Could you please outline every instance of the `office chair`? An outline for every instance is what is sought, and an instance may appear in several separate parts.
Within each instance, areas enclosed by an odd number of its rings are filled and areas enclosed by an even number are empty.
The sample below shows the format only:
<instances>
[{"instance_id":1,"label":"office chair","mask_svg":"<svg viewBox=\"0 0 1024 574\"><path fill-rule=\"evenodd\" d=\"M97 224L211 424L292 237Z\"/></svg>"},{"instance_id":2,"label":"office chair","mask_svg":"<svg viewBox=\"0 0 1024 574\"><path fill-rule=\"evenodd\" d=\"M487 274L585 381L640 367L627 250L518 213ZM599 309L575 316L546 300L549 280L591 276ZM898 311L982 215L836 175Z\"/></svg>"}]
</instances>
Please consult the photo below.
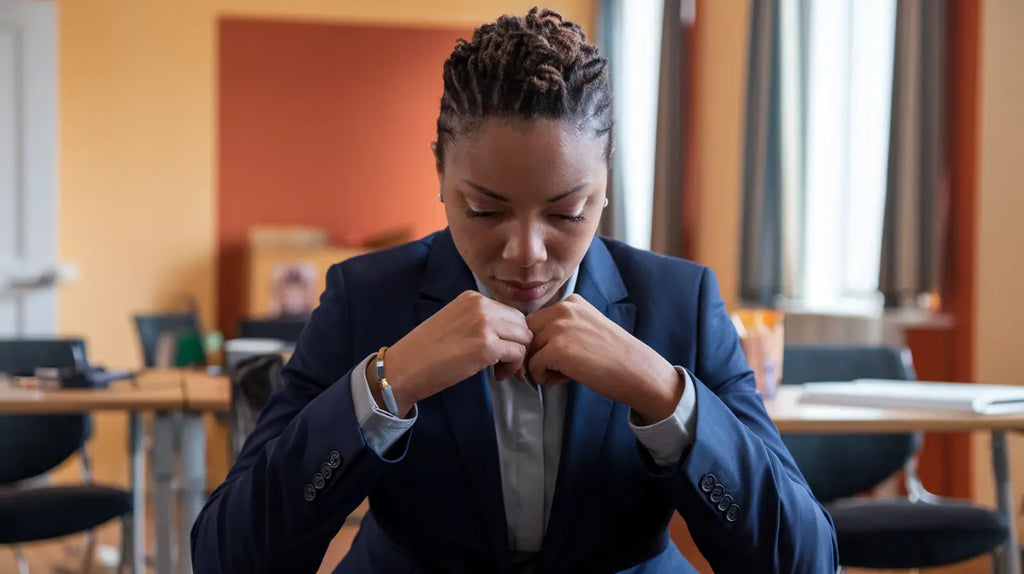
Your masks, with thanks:
<instances>
[{"instance_id":1,"label":"office chair","mask_svg":"<svg viewBox=\"0 0 1024 574\"><path fill-rule=\"evenodd\" d=\"M0 501L0 545L12 545L21 574L28 573L28 567L18 544L60 537L81 532L86 533L86 550L82 572L89 573L95 553L94 528L114 518L122 520L122 568L129 563L132 502L130 491L92 484L90 460L84 445L90 433L90 417L86 415L0 415L0 488ZM38 367L84 369L87 365L83 340L0 340L0 371L13 376L31 376ZM55 468L76 451L80 453L82 484L66 486L24 486L24 482L41 476Z\"/></svg>"},{"instance_id":2,"label":"office chair","mask_svg":"<svg viewBox=\"0 0 1024 574\"><path fill-rule=\"evenodd\" d=\"M268 318L264 319L248 318L241 320L239 324L239 336L242 338L275 339L296 345L308 318L282 318Z\"/></svg>"},{"instance_id":3,"label":"office chair","mask_svg":"<svg viewBox=\"0 0 1024 574\"><path fill-rule=\"evenodd\" d=\"M1002 514L963 501L941 498L926 491L916 474L916 456L922 444L921 433L875 435L863 434L783 435L783 439L819 501L826 505L835 523L841 566L875 569L912 569L949 565L993 552L1006 542L1008 529ZM911 380L915 378L909 351L887 347L809 346L789 345L784 352L782 384L825 381L849 381L860 378ZM868 499L853 497L873 488L902 468L905 472L908 498Z\"/></svg>"},{"instance_id":4,"label":"office chair","mask_svg":"<svg viewBox=\"0 0 1024 574\"><path fill-rule=\"evenodd\" d=\"M254 428L261 412L273 392L283 387L281 372L283 360L280 354L264 354L250 357L231 367L230 372L232 395L230 416L231 420L231 443L233 456L237 458L247 438Z\"/></svg>"},{"instance_id":5,"label":"office chair","mask_svg":"<svg viewBox=\"0 0 1024 574\"><path fill-rule=\"evenodd\" d=\"M201 343L202 332L197 314L193 312L180 312L176 313L148 314L138 314L134 318L140 343L143 352L144 366L153 367L157 365L157 356L161 337L169 333L190 338L197 342L201 346L198 351L192 350L190 354L202 356ZM202 362L201 358L197 358L198 362Z\"/></svg>"}]
</instances>

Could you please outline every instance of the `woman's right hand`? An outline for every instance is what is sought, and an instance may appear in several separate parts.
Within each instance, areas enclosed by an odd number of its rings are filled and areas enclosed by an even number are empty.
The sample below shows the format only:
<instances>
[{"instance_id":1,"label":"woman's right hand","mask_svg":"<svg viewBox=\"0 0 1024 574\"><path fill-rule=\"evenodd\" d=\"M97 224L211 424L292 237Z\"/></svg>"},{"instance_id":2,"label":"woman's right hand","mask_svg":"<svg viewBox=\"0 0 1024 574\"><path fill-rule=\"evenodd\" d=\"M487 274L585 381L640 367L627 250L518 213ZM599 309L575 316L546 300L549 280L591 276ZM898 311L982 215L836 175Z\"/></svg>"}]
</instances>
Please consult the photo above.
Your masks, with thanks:
<instances>
[{"instance_id":1,"label":"woman's right hand","mask_svg":"<svg viewBox=\"0 0 1024 574\"><path fill-rule=\"evenodd\" d=\"M414 329L388 349L385 355L385 374L394 394L400 413L407 413L417 401L433 395L493 365L497 381L523 371L527 351L533 336L522 312L488 298L475 291L466 291ZM372 360L367 368L368 381L376 381L376 371ZM379 392L376 385L371 384L375 397Z\"/></svg>"}]
</instances>

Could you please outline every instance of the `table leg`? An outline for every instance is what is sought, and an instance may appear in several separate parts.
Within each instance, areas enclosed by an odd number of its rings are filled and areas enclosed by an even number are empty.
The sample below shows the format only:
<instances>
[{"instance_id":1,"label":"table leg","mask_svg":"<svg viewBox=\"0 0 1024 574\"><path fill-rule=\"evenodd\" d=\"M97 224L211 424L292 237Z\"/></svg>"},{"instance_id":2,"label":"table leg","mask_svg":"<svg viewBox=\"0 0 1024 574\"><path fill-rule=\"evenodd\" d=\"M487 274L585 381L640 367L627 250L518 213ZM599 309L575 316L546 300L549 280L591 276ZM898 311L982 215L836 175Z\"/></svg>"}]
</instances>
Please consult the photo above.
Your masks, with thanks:
<instances>
[{"instance_id":1,"label":"table leg","mask_svg":"<svg viewBox=\"0 0 1024 574\"><path fill-rule=\"evenodd\" d=\"M202 413L196 412L185 412L183 421L182 448L183 492L183 518L181 522L181 534L182 546L180 570L183 574L192 573L191 563L190 538L191 529L203 507L205 501L206 477L206 430Z\"/></svg>"},{"instance_id":2,"label":"table leg","mask_svg":"<svg viewBox=\"0 0 1024 574\"><path fill-rule=\"evenodd\" d=\"M146 546L145 530L146 526L146 499L145 495L146 479L145 468L146 462L142 413L135 411L130 413L129 445L131 456L131 479L133 510L132 528L131 537L132 559L131 570L132 574L145 574ZM129 547L125 543L124 548Z\"/></svg>"},{"instance_id":3,"label":"table leg","mask_svg":"<svg viewBox=\"0 0 1024 574\"><path fill-rule=\"evenodd\" d=\"M170 412L158 412L154 421L152 461L154 510L156 541L156 574L171 574L173 566L174 538L174 498L172 489L173 469L173 448L174 422Z\"/></svg>"},{"instance_id":4,"label":"table leg","mask_svg":"<svg viewBox=\"0 0 1024 574\"><path fill-rule=\"evenodd\" d=\"M1001 574L1017 574L1021 572L1021 561L1016 522L1016 514L1013 499L1012 486L1009 472L1007 442L1007 437L1005 431L993 431L991 435L991 445L993 469L998 507L1000 511L1004 516L1008 525L1008 540L1001 554Z\"/></svg>"}]
</instances>

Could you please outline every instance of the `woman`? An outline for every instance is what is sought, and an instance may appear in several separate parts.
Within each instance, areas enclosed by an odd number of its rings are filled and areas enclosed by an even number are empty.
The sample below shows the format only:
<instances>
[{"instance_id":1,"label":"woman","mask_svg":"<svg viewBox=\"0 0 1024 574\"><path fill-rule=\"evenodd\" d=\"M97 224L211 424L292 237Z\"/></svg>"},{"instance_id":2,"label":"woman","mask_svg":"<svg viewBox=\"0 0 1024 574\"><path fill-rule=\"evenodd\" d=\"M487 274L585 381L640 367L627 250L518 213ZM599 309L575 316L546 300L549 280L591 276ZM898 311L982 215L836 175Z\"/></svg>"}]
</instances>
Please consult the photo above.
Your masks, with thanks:
<instances>
[{"instance_id":1,"label":"woman","mask_svg":"<svg viewBox=\"0 0 1024 574\"><path fill-rule=\"evenodd\" d=\"M679 511L715 572L834 572L838 566L833 525L810 492L764 409L710 270L594 236L605 201L613 121L607 64L578 27L552 12L534 9L524 18L506 16L479 28L470 42L460 41L444 67L444 87L434 152L448 229L413 243L339 263L329 270L325 292L285 370L286 389L274 395L226 481L213 493L192 533L197 572L314 572L346 517L368 496L371 508L338 572L684 572L693 570L666 535L671 513Z\"/></svg>"}]
</instances>

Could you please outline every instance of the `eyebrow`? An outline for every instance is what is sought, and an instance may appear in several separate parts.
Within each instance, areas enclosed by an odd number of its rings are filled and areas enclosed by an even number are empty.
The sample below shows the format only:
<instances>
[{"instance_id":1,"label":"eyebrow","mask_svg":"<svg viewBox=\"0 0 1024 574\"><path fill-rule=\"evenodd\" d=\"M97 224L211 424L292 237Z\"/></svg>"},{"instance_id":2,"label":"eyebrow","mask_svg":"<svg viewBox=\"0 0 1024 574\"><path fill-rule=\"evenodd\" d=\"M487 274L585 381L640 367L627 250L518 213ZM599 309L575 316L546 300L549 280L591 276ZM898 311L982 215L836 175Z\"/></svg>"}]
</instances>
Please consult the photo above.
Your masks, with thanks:
<instances>
[{"instance_id":1,"label":"eyebrow","mask_svg":"<svg viewBox=\"0 0 1024 574\"><path fill-rule=\"evenodd\" d=\"M501 202L508 202L509 199L483 186L466 179L461 181L480 193ZM560 194L547 200L548 203L555 203L585 188L589 182L583 182Z\"/></svg>"}]
</instances>

